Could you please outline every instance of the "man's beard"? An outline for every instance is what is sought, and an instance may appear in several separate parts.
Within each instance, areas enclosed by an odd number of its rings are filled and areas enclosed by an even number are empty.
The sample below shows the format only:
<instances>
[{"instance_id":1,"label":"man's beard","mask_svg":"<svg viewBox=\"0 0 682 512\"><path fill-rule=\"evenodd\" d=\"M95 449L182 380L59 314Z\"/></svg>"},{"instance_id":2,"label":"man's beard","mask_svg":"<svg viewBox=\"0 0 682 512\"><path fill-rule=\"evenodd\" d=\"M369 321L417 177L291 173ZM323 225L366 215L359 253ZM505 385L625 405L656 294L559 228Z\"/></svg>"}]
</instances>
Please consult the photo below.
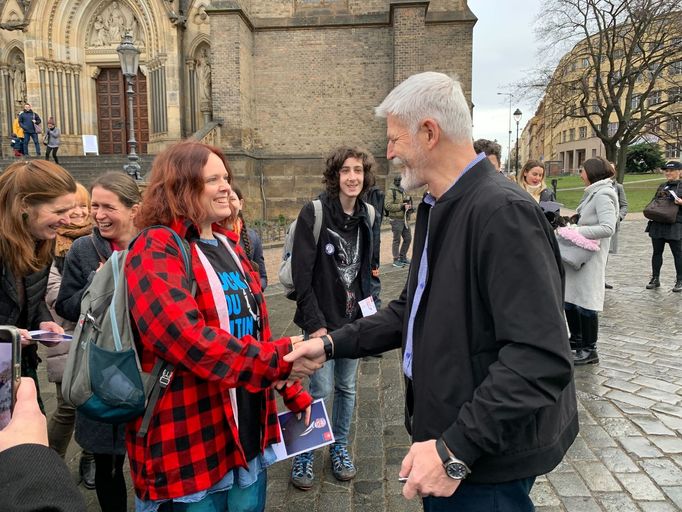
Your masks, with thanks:
<instances>
[{"instance_id":1,"label":"man's beard","mask_svg":"<svg viewBox=\"0 0 682 512\"><path fill-rule=\"evenodd\" d=\"M423 174L425 166L425 159L423 154L420 150L415 153L413 161L415 163L406 162L395 156L391 161L394 165L401 169L401 186L404 190L409 191L414 190L423 186L426 184L426 180L423 178Z\"/></svg>"}]
</instances>

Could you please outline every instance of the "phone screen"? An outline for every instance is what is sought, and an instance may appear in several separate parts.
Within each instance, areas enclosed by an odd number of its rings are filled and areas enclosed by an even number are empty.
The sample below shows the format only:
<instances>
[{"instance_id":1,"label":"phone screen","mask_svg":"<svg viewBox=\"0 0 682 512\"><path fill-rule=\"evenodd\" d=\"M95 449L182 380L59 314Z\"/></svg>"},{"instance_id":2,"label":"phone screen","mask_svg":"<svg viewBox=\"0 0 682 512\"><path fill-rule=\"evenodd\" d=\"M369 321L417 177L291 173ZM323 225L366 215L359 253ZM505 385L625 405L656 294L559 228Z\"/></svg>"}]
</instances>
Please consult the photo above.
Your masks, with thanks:
<instances>
[{"instance_id":1,"label":"phone screen","mask_svg":"<svg viewBox=\"0 0 682 512\"><path fill-rule=\"evenodd\" d=\"M13 334L15 331L0 327L0 430L4 428L10 422L15 392L16 380L20 376L16 375L17 367L16 362L19 358L18 351L20 346L17 339Z\"/></svg>"}]
</instances>

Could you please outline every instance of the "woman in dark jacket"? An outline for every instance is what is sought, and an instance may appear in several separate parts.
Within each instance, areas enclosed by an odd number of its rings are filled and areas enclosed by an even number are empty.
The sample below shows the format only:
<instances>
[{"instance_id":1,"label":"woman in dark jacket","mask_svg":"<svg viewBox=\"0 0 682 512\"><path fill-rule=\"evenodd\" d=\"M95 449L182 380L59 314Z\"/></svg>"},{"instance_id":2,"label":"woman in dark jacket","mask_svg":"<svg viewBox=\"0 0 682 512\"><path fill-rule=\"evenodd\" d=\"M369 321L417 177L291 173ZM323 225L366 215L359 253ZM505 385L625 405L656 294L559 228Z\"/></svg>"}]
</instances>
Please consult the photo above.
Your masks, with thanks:
<instances>
[{"instance_id":1,"label":"woman in dark jacket","mask_svg":"<svg viewBox=\"0 0 682 512\"><path fill-rule=\"evenodd\" d=\"M63 333L63 329L53 321L45 301L46 287L58 229L70 222L69 214L75 203L76 183L67 171L55 164L40 160L32 160L13 163L0 176L0 324L13 325L21 329L22 337L22 375L33 378L39 390L36 369L40 361L35 343L30 343L28 331L40 329ZM38 399L41 405L39 392Z\"/></svg>"},{"instance_id":2,"label":"woman in dark jacket","mask_svg":"<svg viewBox=\"0 0 682 512\"><path fill-rule=\"evenodd\" d=\"M647 225L646 230L651 238L653 251L651 260L652 274L650 282L646 286L647 290L660 287L660 271L663 261L663 252L667 242L673 255L676 274L676 282L672 290L674 292L682 292L682 206L682 182L680 178L682 171L682 163L675 161L670 161L663 168L667 181L659 186L654 197L664 197L675 202L678 206L676 221L671 224L667 224L650 220Z\"/></svg>"},{"instance_id":3,"label":"woman in dark jacket","mask_svg":"<svg viewBox=\"0 0 682 512\"><path fill-rule=\"evenodd\" d=\"M110 172L99 177L91 186L91 216L95 223L92 234L75 240L65 258L61 284L55 307L57 314L70 321L77 321L80 315L80 303L83 294L90 284L95 273L115 250L125 249L138 231L133 222L139 208L141 196L138 186L130 176L119 172ZM84 450L94 453L95 463L95 489L103 512L125 512L127 508L127 493L123 470L125 455L125 428L121 426L115 428L110 425L94 421L77 412L75 438Z\"/></svg>"}]
</instances>

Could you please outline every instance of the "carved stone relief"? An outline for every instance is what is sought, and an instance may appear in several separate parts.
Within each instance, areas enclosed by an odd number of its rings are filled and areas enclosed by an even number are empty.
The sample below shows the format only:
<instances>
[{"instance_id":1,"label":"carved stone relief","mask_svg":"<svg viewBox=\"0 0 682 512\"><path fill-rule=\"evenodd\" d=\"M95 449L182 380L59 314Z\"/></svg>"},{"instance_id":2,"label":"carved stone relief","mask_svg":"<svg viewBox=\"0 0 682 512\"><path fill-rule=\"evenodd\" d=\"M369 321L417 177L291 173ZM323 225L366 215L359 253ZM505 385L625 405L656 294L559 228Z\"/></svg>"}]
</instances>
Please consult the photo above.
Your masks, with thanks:
<instances>
[{"instance_id":1,"label":"carved stone relief","mask_svg":"<svg viewBox=\"0 0 682 512\"><path fill-rule=\"evenodd\" d=\"M127 32L131 33L134 43L139 46L144 45L138 19L130 8L117 1L114 1L103 9L100 13L96 14L88 40L91 47L105 47L118 46Z\"/></svg>"}]
</instances>

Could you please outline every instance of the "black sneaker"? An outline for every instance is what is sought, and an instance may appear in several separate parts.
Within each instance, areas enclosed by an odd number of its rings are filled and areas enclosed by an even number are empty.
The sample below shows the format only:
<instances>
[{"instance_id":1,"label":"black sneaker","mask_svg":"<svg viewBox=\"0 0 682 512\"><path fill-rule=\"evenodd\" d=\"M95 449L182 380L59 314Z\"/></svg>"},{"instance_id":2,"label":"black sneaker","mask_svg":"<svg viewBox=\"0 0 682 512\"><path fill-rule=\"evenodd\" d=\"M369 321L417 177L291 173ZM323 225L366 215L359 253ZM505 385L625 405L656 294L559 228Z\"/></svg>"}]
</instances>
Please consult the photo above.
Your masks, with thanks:
<instances>
[{"instance_id":1,"label":"black sneaker","mask_svg":"<svg viewBox=\"0 0 682 512\"><path fill-rule=\"evenodd\" d=\"M400 258L396 258L398 259L394 259L393 262L392 266L398 268L402 268L406 265L403 262Z\"/></svg>"},{"instance_id":2,"label":"black sneaker","mask_svg":"<svg viewBox=\"0 0 682 512\"><path fill-rule=\"evenodd\" d=\"M660 286L660 282L659 277L652 277L650 281L646 286L646 289L650 289L659 288Z\"/></svg>"},{"instance_id":3,"label":"black sneaker","mask_svg":"<svg viewBox=\"0 0 682 512\"><path fill-rule=\"evenodd\" d=\"M675 293L682 292L682 279L678 279L675 285L672 290L672 292L677 292Z\"/></svg>"}]
</instances>

